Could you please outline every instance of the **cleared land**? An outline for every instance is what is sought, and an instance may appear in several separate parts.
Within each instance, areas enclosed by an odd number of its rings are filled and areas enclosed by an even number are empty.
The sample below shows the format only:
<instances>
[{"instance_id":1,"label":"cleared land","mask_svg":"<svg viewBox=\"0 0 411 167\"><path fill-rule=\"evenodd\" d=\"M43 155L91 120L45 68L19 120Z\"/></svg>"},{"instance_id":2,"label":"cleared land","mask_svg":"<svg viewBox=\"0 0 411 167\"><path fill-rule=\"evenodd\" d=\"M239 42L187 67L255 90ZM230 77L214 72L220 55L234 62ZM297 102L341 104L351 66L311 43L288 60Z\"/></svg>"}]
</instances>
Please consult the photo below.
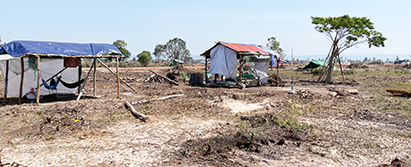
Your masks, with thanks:
<instances>
[{"instance_id":1,"label":"cleared land","mask_svg":"<svg viewBox=\"0 0 411 167\"><path fill-rule=\"evenodd\" d=\"M42 105L36 106L34 101L24 100L24 104L17 104L16 98L0 99L0 164L13 163L29 166L375 166L381 164L389 164L396 158L411 165L411 129L409 97L394 96L384 90L393 89L411 90L411 71L407 68L391 68L379 66L373 66L363 69L347 69L345 82L339 75L334 76L334 83L327 85L315 82L317 77L310 74L296 72L290 69L281 69L280 75L285 83L285 87L251 87L247 89L195 87L182 84L175 86L163 83L147 83L142 81L153 74L147 71L122 70L119 75L139 92L132 92L126 85L121 85L122 99L116 99L116 79L109 71L101 70L97 72L97 94L101 98L91 98L92 80L88 80L87 93L80 101L75 101L75 95L52 95L42 98ZM184 96L134 105L136 110L148 116L149 120L144 122L132 116L124 106L124 101L135 102L174 94L184 94ZM294 85L295 94L287 94ZM190 69L188 73L201 72ZM167 71L156 71L164 75ZM0 93L4 89L1 84Z\"/></svg>"}]
</instances>

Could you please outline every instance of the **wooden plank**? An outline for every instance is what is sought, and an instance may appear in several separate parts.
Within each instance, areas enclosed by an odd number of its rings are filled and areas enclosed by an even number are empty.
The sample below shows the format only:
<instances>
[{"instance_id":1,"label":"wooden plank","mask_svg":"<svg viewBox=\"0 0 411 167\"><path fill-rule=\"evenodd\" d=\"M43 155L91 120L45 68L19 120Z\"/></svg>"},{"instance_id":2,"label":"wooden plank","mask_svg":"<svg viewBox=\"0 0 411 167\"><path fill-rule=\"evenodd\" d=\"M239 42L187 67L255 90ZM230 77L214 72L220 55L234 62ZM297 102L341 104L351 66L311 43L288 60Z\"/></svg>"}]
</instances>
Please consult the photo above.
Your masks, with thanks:
<instances>
[{"instance_id":1,"label":"wooden plank","mask_svg":"<svg viewBox=\"0 0 411 167\"><path fill-rule=\"evenodd\" d=\"M176 85L180 85L178 83L166 77L155 72L150 69L147 71L149 71L157 75L158 76L162 77L162 78L167 80L168 81Z\"/></svg>"}]
</instances>

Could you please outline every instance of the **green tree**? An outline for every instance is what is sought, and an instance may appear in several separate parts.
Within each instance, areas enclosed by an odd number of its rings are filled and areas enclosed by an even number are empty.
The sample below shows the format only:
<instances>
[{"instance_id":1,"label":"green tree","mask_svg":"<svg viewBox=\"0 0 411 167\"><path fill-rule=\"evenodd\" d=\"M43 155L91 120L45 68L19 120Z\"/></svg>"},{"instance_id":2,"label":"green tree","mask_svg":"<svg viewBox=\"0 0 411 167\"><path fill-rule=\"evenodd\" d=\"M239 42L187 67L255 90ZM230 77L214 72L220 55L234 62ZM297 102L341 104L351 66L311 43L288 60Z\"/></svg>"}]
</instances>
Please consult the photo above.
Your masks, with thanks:
<instances>
[{"instance_id":1,"label":"green tree","mask_svg":"<svg viewBox=\"0 0 411 167\"><path fill-rule=\"evenodd\" d=\"M280 54L282 59L286 58L285 57L285 53L284 55L283 50L280 46L280 41L277 41L276 37L271 37L267 39L268 43L267 42L267 47L270 48L270 49L275 51Z\"/></svg>"},{"instance_id":2,"label":"green tree","mask_svg":"<svg viewBox=\"0 0 411 167\"><path fill-rule=\"evenodd\" d=\"M165 50L166 46L162 44L160 44L156 45L156 46L153 53L156 57L157 61L158 60L163 57L165 57Z\"/></svg>"},{"instance_id":3,"label":"green tree","mask_svg":"<svg viewBox=\"0 0 411 167\"><path fill-rule=\"evenodd\" d=\"M329 53L326 58L327 68L324 69L318 80L321 81L326 71L327 73L324 83L330 83L331 79L333 66L337 61L340 65L341 74L344 76L341 66L340 54L347 49L359 44L368 43L369 47L375 46L376 47L385 46L384 42L387 38L383 37L382 33L375 30L372 22L368 18L364 17L351 17L348 15L337 17L311 17L312 22L315 26L315 30L320 33L324 34L328 37L332 44Z\"/></svg>"},{"instance_id":4,"label":"green tree","mask_svg":"<svg viewBox=\"0 0 411 167\"><path fill-rule=\"evenodd\" d=\"M127 43L123 40L115 40L117 41L113 42L113 45L117 47L124 57L119 59L121 60L119 61L124 61L128 59L131 55L131 53L126 49ZM112 60L110 59L109 59L110 61Z\"/></svg>"},{"instance_id":5,"label":"green tree","mask_svg":"<svg viewBox=\"0 0 411 167\"><path fill-rule=\"evenodd\" d=\"M165 54L168 58L175 59L184 60L185 58L190 56L190 52L189 51L186 47L186 42L183 40L179 38L175 38L170 40L165 44L164 52L165 50Z\"/></svg>"},{"instance_id":6,"label":"green tree","mask_svg":"<svg viewBox=\"0 0 411 167\"><path fill-rule=\"evenodd\" d=\"M149 51L143 51L143 52L137 55L138 59L137 61L139 62L145 67L149 64L151 59L152 59L151 54Z\"/></svg>"}]
</instances>

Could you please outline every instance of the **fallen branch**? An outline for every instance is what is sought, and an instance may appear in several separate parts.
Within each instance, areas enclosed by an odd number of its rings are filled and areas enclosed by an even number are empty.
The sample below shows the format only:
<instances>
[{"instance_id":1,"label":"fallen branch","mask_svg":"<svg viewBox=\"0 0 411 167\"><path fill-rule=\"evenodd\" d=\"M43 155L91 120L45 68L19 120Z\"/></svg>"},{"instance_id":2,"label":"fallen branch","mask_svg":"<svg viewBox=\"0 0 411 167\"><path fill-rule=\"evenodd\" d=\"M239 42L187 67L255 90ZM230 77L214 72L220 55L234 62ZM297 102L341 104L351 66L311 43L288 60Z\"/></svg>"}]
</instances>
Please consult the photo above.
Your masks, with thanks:
<instances>
[{"instance_id":1,"label":"fallen branch","mask_svg":"<svg viewBox=\"0 0 411 167\"><path fill-rule=\"evenodd\" d=\"M173 80L169 79L169 78L159 74L149 69L148 71L149 71L157 75L158 76L163 77L161 78L165 79L175 85L180 85L178 83Z\"/></svg>"},{"instance_id":2,"label":"fallen branch","mask_svg":"<svg viewBox=\"0 0 411 167\"><path fill-rule=\"evenodd\" d=\"M150 102L151 101L156 101L168 99L176 97L184 96L184 94L177 94L175 95L171 95L159 98L154 98L147 100L143 100L135 102L131 102L131 104L145 104Z\"/></svg>"},{"instance_id":3,"label":"fallen branch","mask_svg":"<svg viewBox=\"0 0 411 167\"><path fill-rule=\"evenodd\" d=\"M130 110L134 117L135 116L137 118L141 119L141 120L145 121L149 119L147 116L136 111L134 107L127 101L125 102L125 106L127 109L131 109Z\"/></svg>"}]
</instances>

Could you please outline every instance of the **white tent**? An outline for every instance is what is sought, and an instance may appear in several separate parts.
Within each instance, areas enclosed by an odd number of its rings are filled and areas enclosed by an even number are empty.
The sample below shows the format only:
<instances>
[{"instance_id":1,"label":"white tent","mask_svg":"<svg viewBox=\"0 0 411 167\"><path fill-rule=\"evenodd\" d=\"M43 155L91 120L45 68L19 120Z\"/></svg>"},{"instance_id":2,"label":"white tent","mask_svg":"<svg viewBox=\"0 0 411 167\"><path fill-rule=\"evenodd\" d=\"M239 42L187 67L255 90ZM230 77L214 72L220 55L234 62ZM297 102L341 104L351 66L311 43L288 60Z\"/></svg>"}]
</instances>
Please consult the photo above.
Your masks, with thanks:
<instances>
[{"instance_id":1,"label":"white tent","mask_svg":"<svg viewBox=\"0 0 411 167\"><path fill-rule=\"evenodd\" d=\"M9 67L7 92L7 96L15 97L19 96L20 83L21 75L21 58L14 58L9 55L1 55L0 60L0 66L2 73L2 77L4 85L6 84L6 61L4 60L9 60ZM46 80L54 75L64 68L63 59L41 59L40 66L40 70L41 78ZM37 74L34 69L29 68L28 63L28 58L24 58L24 74L23 91L23 95L29 92L31 88L37 88ZM78 81L78 67L74 68L68 68L58 75L66 82L70 83ZM62 84L59 84L56 90L49 91L43 87L40 87L40 95L46 95L50 92L55 93L75 93L77 89L72 89L64 87Z\"/></svg>"}]
</instances>

